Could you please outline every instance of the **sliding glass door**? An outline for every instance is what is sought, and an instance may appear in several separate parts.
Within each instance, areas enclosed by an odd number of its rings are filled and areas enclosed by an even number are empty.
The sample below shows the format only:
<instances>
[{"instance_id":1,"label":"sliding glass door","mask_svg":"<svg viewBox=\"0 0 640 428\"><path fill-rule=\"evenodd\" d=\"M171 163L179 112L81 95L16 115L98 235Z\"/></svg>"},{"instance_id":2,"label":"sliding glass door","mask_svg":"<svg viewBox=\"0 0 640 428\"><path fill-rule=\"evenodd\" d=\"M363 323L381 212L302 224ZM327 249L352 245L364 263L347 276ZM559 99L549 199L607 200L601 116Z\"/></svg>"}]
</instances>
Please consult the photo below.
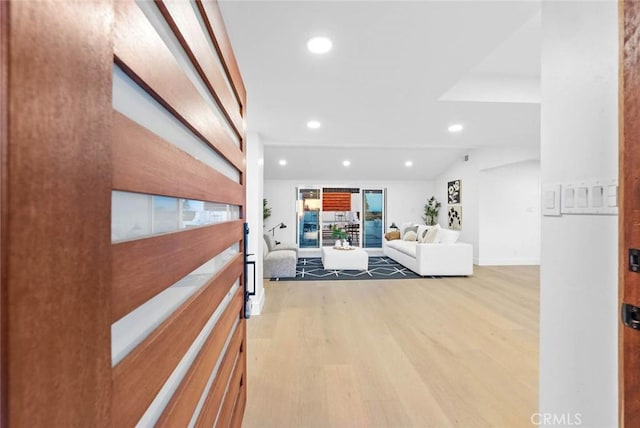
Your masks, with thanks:
<instances>
[{"instance_id":1,"label":"sliding glass door","mask_svg":"<svg viewBox=\"0 0 640 428\"><path fill-rule=\"evenodd\" d=\"M360 246L364 248L381 248L385 221L385 190L381 188L367 189L344 187L325 187L313 186L301 186L296 189L297 237L298 246L302 249L317 249L323 245L328 246L334 245L335 241L334 229L343 232L354 246Z\"/></svg>"},{"instance_id":2,"label":"sliding glass door","mask_svg":"<svg viewBox=\"0 0 640 428\"><path fill-rule=\"evenodd\" d=\"M380 189L363 189L362 192L364 211L363 220L364 224L363 243L363 248L382 248L382 241L384 225L384 209L385 203L384 194L384 190Z\"/></svg>"},{"instance_id":3,"label":"sliding glass door","mask_svg":"<svg viewBox=\"0 0 640 428\"><path fill-rule=\"evenodd\" d=\"M297 203L297 224L298 230L297 232L299 248L319 248L320 244L320 220L321 198L320 189L304 188L298 188Z\"/></svg>"}]
</instances>

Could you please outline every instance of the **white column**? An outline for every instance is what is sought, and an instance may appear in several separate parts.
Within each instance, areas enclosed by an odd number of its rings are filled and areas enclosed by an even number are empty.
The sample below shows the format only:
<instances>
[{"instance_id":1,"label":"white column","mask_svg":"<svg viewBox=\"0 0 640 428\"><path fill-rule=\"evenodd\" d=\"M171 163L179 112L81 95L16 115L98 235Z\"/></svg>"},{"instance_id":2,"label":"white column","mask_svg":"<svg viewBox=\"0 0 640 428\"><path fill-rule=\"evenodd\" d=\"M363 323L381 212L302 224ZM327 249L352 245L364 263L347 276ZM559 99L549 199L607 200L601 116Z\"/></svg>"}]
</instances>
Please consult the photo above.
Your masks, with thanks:
<instances>
[{"instance_id":1,"label":"white column","mask_svg":"<svg viewBox=\"0 0 640 428\"><path fill-rule=\"evenodd\" d=\"M251 297L252 307L252 315L259 315L263 308L265 299L263 283L263 208L263 196L264 192L263 188L264 176L264 147L257 133L247 133L246 138L246 160L247 164L246 175L246 189L247 193L246 208L247 220L250 230L248 242L248 252L254 254L249 260L255 260L256 295ZM253 284L253 273L249 266L247 281L250 288Z\"/></svg>"},{"instance_id":2,"label":"white column","mask_svg":"<svg viewBox=\"0 0 640 428\"><path fill-rule=\"evenodd\" d=\"M618 427L617 352L618 238L617 215L564 215L559 217L543 216L541 241L540 358L539 409L544 426L566 425L571 418L573 425L587 427ZM618 4L613 1L591 2L542 2L541 88L542 92L541 123L541 185L588 179L618 178ZM558 422L564 416L565 424Z\"/></svg>"}]
</instances>

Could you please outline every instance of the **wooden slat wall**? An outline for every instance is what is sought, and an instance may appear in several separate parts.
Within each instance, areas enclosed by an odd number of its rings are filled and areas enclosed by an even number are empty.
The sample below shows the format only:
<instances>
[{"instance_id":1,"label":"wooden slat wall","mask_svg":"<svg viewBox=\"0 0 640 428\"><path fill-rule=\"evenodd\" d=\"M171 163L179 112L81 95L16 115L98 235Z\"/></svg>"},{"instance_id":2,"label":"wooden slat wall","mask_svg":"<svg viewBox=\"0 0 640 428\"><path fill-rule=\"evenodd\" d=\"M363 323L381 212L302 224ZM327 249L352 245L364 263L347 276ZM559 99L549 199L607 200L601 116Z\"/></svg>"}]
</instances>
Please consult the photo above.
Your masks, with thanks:
<instances>
[{"instance_id":1,"label":"wooden slat wall","mask_svg":"<svg viewBox=\"0 0 640 428\"><path fill-rule=\"evenodd\" d=\"M114 322L179 280L242 238L243 224L242 220L230 222L186 230L181 232L114 244L112 249L113 255L112 312Z\"/></svg>"},{"instance_id":2,"label":"wooden slat wall","mask_svg":"<svg viewBox=\"0 0 640 428\"><path fill-rule=\"evenodd\" d=\"M0 333L0 427L129 427L146 417L166 426L181 426L194 417L212 422L219 413L236 428L241 424L246 396L246 333L244 315L243 217L245 210L245 172L244 133L245 89L216 3L212 1L185 2L169 0L141 5L165 21L210 94L206 98L197 90L141 8L134 0L94 0L90 2L0 1ZM234 205L238 207L242 219L114 244L111 240L111 198L114 190ZM193 157L113 109L112 78L114 63L198 139L238 172L238 183ZM237 243L240 251L161 322L112 368L111 331L113 323L134 312L180 279ZM176 392L167 397L168 407L146 414L179 366L187 376L176 380ZM194 416L199 399L204 398L203 412ZM188 367L186 354L196 356ZM209 391L205 379L215 378Z\"/></svg>"},{"instance_id":3,"label":"wooden slat wall","mask_svg":"<svg viewBox=\"0 0 640 428\"><path fill-rule=\"evenodd\" d=\"M240 276L241 264L237 263L222 273L218 280L214 280L201 292L184 304L148 338L114 368L113 378L114 382L113 398L114 406L114 426L131 426L135 424L151 402L223 298L230 285L230 281ZM243 292L241 288L212 333L213 337L224 333L229 334L229 323L236 319L242 304ZM136 391L135 400L130 393ZM215 362L217 355L211 355ZM171 409L175 411L175 405Z\"/></svg>"},{"instance_id":4,"label":"wooden slat wall","mask_svg":"<svg viewBox=\"0 0 640 428\"><path fill-rule=\"evenodd\" d=\"M187 426L197 405L210 374L213 369L218 357L221 353L226 340L230 333L235 321L241 317L243 298L242 291L238 290L236 296L219 323L219 327L211 334L185 378L167 406L162 416L158 422L159 426L173 427L178 426ZM235 357L239 356L241 343L244 332L244 324L239 324L228 349L235 353Z\"/></svg>"},{"instance_id":5,"label":"wooden slat wall","mask_svg":"<svg viewBox=\"0 0 640 428\"><path fill-rule=\"evenodd\" d=\"M113 111L113 133L114 189L167 195L199 200L206 200L235 205L241 205L243 201L243 190L242 186L163 140L159 137L121 114Z\"/></svg>"},{"instance_id":6,"label":"wooden slat wall","mask_svg":"<svg viewBox=\"0 0 640 428\"><path fill-rule=\"evenodd\" d=\"M196 423L197 427L211 427L215 422L216 417L224 396L226 384L225 380L230 378L233 370L241 351L241 346L245 336L244 326L239 326L228 348L219 370L219 377L213 383L211 387L211 392L202 409Z\"/></svg>"},{"instance_id":7,"label":"wooden slat wall","mask_svg":"<svg viewBox=\"0 0 640 428\"><path fill-rule=\"evenodd\" d=\"M161 104L176 116L182 123L224 157L240 171L244 170L244 156L240 148L236 147L224 128L224 126L181 69L171 53L146 17L133 0L115 1L114 55L116 63L135 81ZM214 3L211 7L218 7Z\"/></svg>"},{"instance_id":8,"label":"wooden slat wall","mask_svg":"<svg viewBox=\"0 0 640 428\"><path fill-rule=\"evenodd\" d=\"M110 234L111 156L110 152L112 47L111 41L112 3L106 0L79 3L44 1L0 1L1 88L2 218L1 300L2 328L2 427L109 427L111 393L110 324Z\"/></svg>"},{"instance_id":9,"label":"wooden slat wall","mask_svg":"<svg viewBox=\"0 0 640 428\"><path fill-rule=\"evenodd\" d=\"M323 193L322 199L323 211L351 211L351 193Z\"/></svg>"},{"instance_id":10,"label":"wooden slat wall","mask_svg":"<svg viewBox=\"0 0 640 428\"><path fill-rule=\"evenodd\" d=\"M221 105L225 107L226 116L233 124L237 133L241 135L243 125L240 104L233 94L229 91L225 82L226 77L216 64L216 62L212 56L206 40L207 35L203 34L195 13L190 3L182 0L155 1L163 15L172 28L176 36L194 64L202 79Z\"/></svg>"},{"instance_id":11,"label":"wooden slat wall","mask_svg":"<svg viewBox=\"0 0 640 428\"><path fill-rule=\"evenodd\" d=\"M224 59L223 65L231 82L238 101L243 112L246 104L246 92L237 63L235 59L220 10L214 2L202 0L195 0L201 15L205 18L204 21L210 36L216 46L219 57Z\"/></svg>"},{"instance_id":12,"label":"wooden slat wall","mask_svg":"<svg viewBox=\"0 0 640 428\"><path fill-rule=\"evenodd\" d=\"M199 420L209 420L220 412L227 422L240 426L246 400L246 375L243 258L243 219L146 238L112 244L113 279L111 293L111 321L116 322L233 244L239 243L240 253L231 260L204 286L188 299L113 368L112 426L133 426L138 422L190 347L239 278L241 285L218 320L157 421L158 426L186 426L192 418L203 393L207 393ZM242 215L245 210L243 119L245 92L216 3L211 1L199 2L196 9L185 1L163 0L144 7L156 7L222 112L224 117L218 116L182 71L175 58L138 5L132 0L115 1L114 62L137 84L171 113L197 137L238 170L241 181L237 183L121 114L113 111L113 189L117 190L229 204L239 206ZM222 360L211 389L204 390L218 359ZM205 21L206 31L202 30L196 13ZM235 144L227 129L238 137L240 145ZM223 70L217 65L214 55L219 55Z\"/></svg>"}]
</instances>

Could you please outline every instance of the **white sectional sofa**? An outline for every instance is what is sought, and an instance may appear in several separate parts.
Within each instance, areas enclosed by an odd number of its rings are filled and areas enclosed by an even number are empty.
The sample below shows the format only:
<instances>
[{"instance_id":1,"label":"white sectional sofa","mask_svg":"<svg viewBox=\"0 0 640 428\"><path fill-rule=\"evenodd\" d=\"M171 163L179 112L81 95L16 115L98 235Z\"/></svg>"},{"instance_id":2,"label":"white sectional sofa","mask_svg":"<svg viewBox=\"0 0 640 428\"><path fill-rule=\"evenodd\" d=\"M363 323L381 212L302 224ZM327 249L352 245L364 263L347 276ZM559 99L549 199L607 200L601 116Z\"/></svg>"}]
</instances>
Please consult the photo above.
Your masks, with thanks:
<instances>
[{"instance_id":1,"label":"white sectional sofa","mask_svg":"<svg viewBox=\"0 0 640 428\"><path fill-rule=\"evenodd\" d=\"M406 226L401 229L401 239L390 240L383 239L383 252L387 256L422 276L467 276L473 274L473 250L470 244L457 241L460 232L447 229L439 229L434 243L420 243L416 241L402 240ZM417 233L420 237L427 226L420 226Z\"/></svg>"}]
</instances>

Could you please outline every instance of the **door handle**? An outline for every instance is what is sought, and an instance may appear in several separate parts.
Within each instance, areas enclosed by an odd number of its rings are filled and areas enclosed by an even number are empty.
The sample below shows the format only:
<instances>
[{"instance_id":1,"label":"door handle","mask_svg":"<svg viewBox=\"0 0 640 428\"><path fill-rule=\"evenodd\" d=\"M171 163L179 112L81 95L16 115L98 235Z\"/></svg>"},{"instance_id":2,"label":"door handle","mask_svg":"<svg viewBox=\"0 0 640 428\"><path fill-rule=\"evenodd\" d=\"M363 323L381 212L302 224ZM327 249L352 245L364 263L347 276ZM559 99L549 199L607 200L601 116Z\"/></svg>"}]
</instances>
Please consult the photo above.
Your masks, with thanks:
<instances>
[{"instance_id":1,"label":"door handle","mask_svg":"<svg viewBox=\"0 0 640 428\"><path fill-rule=\"evenodd\" d=\"M633 329L640 330L640 308L623 302L621 311L622 321L624 325Z\"/></svg>"}]
</instances>

